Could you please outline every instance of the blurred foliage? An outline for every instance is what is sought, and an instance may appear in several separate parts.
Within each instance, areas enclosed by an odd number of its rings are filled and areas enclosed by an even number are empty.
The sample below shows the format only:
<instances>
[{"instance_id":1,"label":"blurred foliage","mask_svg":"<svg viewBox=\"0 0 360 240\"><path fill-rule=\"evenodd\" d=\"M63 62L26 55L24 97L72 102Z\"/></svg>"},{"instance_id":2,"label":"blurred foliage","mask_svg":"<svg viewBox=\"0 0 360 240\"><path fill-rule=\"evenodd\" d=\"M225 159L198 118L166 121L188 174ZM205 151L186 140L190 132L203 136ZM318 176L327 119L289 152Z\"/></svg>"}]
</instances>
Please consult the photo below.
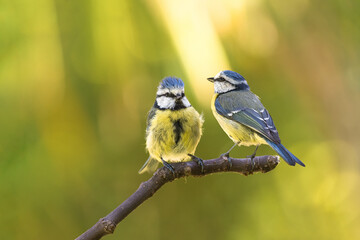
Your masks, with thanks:
<instances>
[{"instance_id":1,"label":"blurred foliage","mask_svg":"<svg viewBox=\"0 0 360 240\"><path fill-rule=\"evenodd\" d=\"M360 74L360 2L347 0L314 1L306 0L282 1L278 0L208 1L153 0L133 1L129 0L81 1L21 0L0 2L0 239L73 239L109 212L130 195L150 175L138 175L137 171L146 159L144 135L146 115L153 103L158 82L166 75L180 76L185 82L187 95L191 102L205 117L204 133L196 154L205 159L217 157L232 145L213 117L209 105L213 89L205 79L224 69L233 69L246 77L253 91L260 96L272 115L285 145L306 164L306 168L290 167L283 163L273 172L246 177L235 174L219 174L203 178L180 180L167 185L120 223L114 235L105 239L204 239L360 239L359 193L360 119L359 107L360 85L358 78ZM235 149L233 156L247 156L255 149L243 147ZM262 146L258 154L275 154L269 147Z\"/></svg>"}]
</instances>

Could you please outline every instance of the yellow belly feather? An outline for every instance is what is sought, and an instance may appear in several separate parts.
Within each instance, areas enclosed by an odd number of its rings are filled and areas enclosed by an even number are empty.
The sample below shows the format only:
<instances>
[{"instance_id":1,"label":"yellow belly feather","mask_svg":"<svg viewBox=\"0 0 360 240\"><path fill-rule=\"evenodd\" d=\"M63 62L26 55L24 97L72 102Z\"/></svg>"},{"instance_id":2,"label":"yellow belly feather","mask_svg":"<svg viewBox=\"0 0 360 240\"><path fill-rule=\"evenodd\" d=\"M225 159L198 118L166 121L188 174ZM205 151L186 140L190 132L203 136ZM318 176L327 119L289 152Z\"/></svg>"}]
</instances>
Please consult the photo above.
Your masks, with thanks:
<instances>
[{"instance_id":1,"label":"yellow belly feather","mask_svg":"<svg viewBox=\"0 0 360 240\"><path fill-rule=\"evenodd\" d=\"M202 125L203 121L201 115L192 107L186 108L174 111L170 110L157 111L155 116L151 121L151 125L147 132L146 147L149 152L151 157L159 161L163 158L166 161L175 162L187 160L189 158L187 154L194 154L202 133ZM176 121L180 122L182 130L178 137L178 142L176 142L177 137L176 135L174 123Z\"/></svg>"},{"instance_id":2,"label":"yellow belly feather","mask_svg":"<svg viewBox=\"0 0 360 240\"><path fill-rule=\"evenodd\" d=\"M218 95L219 94L215 94L212 99L211 108L214 115L217 120L222 128L234 143L238 143L238 145L250 146L252 145L267 144L267 142L254 131L244 125L226 118L217 113L216 109L215 108L215 101Z\"/></svg>"}]
</instances>

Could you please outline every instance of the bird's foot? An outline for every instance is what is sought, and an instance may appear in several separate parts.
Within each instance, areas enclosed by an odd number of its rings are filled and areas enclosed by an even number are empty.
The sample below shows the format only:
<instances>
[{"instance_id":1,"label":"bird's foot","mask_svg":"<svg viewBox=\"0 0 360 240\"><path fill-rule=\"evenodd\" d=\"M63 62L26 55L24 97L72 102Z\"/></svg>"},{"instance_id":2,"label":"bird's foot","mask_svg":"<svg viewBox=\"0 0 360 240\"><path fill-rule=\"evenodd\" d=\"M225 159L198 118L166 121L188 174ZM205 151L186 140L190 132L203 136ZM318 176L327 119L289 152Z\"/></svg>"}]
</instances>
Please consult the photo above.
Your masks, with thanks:
<instances>
[{"instance_id":1,"label":"bird's foot","mask_svg":"<svg viewBox=\"0 0 360 240\"><path fill-rule=\"evenodd\" d=\"M251 170L251 172L253 172L255 165L254 159L256 155L256 153L252 153L254 154L247 156L247 158L250 158Z\"/></svg>"},{"instance_id":2,"label":"bird's foot","mask_svg":"<svg viewBox=\"0 0 360 240\"><path fill-rule=\"evenodd\" d=\"M172 173L175 177L175 170L172 165L165 161L166 160L161 159L164 166L171 172L172 172Z\"/></svg>"},{"instance_id":3,"label":"bird's foot","mask_svg":"<svg viewBox=\"0 0 360 240\"><path fill-rule=\"evenodd\" d=\"M231 159L229 155L229 152L227 152L225 153L220 155L220 158L222 158L228 161L229 163L229 168L232 168L232 163Z\"/></svg>"},{"instance_id":4,"label":"bird's foot","mask_svg":"<svg viewBox=\"0 0 360 240\"><path fill-rule=\"evenodd\" d=\"M197 163L201 168L201 172L203 175L204 171L204 165L203 160L191 154L188 154L188 156L190 156L192 160L193 161Z\"/></svg>"},{"instance_id":5,"label":"bird's foot","mask_svg":"<svg viewBox=\"0 0 360 240\"><path fill-rule=\"evenodd\" d=\"M253 154L246 157L250 158L251 165L252 169L251 167L251 172L253 172L255 165L255 163L253 159L255 158L257 150L258 150L259 146L260 145L257 145Z\"/></svg>"}]
</instances>

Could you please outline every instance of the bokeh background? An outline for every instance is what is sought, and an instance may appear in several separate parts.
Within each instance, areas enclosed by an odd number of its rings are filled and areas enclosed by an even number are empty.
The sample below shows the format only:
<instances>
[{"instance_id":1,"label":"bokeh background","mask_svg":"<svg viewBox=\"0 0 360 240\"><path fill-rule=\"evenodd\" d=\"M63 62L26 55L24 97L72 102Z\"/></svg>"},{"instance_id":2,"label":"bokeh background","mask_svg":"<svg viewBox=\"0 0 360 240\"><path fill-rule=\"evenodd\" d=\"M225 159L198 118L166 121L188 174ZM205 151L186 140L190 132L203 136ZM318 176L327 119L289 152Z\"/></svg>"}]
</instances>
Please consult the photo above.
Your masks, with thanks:
<instances>
[{"instance_id":1,"label":"bokeh background","mask_svg":"<svg viewBox=\"0 0 360 240\"><path fill-rule=\"evenodd\" d=\"M311 1L307 0L229 0L225 1L185 0L77 0L18 0L12 1L0 0L0 239L74 239L133 193L141 182L149 178L148 174L138 176L137 172L147 158L144 137L146 115L153 103L157 85L163 77L170 75L182 78L186 85L186 93L193 106L205 116L204 133L196 154L204 159L215 158L228 149L232 144L213 117L209 105L213 91L212 86L206 79L225 69L232 69L246 77L252 90L259 96L272 115L284 144L306 164L306 168L288 166L283 161L273 172L245 177L230 173L213 175L202 178L187 178L166 185L119 224L115 234L105 239L322 239L360 239L360 126L360 81L360 1L348 0ZM254 147L235 149L231 156L242 157L253 153ZM258 154L276 154L268 146L262 146Z\"/></svg>"}]
</instances>

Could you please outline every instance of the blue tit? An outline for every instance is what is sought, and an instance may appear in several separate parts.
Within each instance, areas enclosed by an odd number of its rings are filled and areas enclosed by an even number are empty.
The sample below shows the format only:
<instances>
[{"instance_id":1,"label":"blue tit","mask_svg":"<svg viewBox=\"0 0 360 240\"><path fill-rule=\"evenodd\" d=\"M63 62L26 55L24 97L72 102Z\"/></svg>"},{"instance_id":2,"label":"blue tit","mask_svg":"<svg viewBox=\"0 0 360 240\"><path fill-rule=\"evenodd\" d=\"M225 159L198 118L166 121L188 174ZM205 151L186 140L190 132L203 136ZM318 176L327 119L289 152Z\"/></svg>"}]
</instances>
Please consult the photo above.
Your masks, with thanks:
<instances>
[{"instance_id":1,"label":"blue tit","mask_svg":"<svg viewBox=\"0 0 360 240\"><path fill-rule=\"evenodd\" d=\"M248 84L244 77L233 71L226 70L220 72L214 77L207 79L214 84L215 93L212 99L211 108L215 117L224 131L235 144L228 152L222 155L230 160L229 155L230 151L237 145L249 146L254 145L256 146L255 152L251 156L252 165L258 147L262 144L267 144L271 146L289 165L294 166L296 163L302 166L306 166L302 162L282 145L278 132L270 115L261 102L258 96L251 92Z\"/></svg>"},{"instance_id":2,"label":"blue tit","mask_svg":"<svg viewBox=\"0 0 360 240\"><path fill-rule=\"evenodd\" d=\"M146 148L150 155L148 159L139 171L140 174L146 171L151 172L155 171L160 161L164 166L174 173L174 169L169 162L179 162L188 160L190 158L195 161L203 168L203 163L201 159L193 155L200 140L202 133L202 127L203 121L202 117L191 105L184 93L184 84L181 79L173 77L166 77L161 82L158 88L155 102L148 115L146 133Z\"/></svg>"}]
</instances>

